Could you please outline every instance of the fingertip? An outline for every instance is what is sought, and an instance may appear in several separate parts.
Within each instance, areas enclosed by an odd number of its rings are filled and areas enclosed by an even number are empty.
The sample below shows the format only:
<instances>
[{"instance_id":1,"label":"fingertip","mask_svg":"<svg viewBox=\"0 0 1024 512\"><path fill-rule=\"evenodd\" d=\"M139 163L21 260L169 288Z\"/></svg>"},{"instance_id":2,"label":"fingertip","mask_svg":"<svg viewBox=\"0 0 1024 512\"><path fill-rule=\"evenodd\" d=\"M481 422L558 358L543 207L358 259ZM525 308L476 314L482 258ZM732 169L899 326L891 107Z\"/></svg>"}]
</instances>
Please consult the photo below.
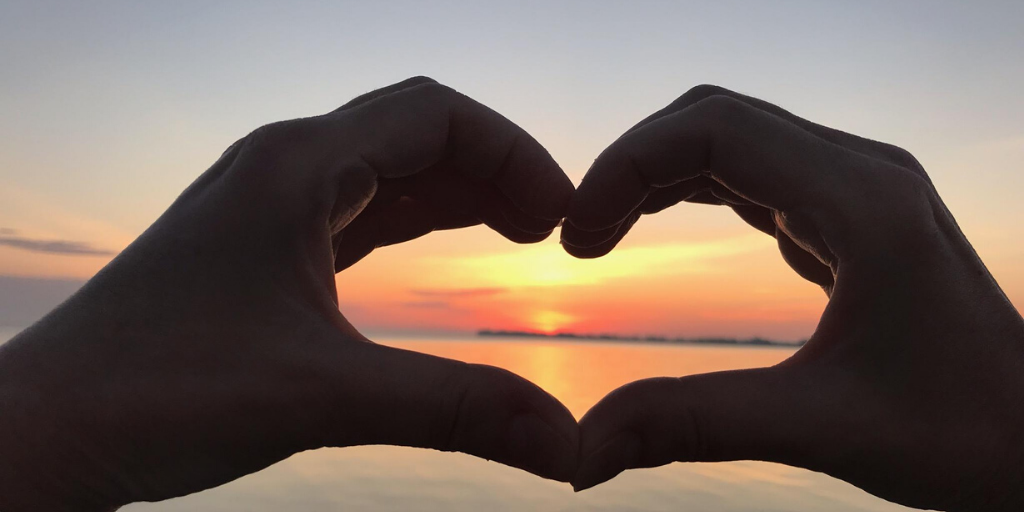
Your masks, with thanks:
<instances>
[{"instance_id":1,"label":"fingertip","mask_svg":"<svg viewBox=\"0 0 1024 512\"><path fill-rule=\"evenodd\" d=\"M503 218L513 227L525 233L550 235L560 224L560 220L554 219L544 219L532 216L525 213L514 205L509 204L499 206L498 210Z\"/></svg>"},{"instance_id":2,"label":"fingertip","mask_svg":"<svg viewBox=\"0 0 1024 512\"><path fill-rule=\"evenodd\" d=\"M523 468L537 475L562 482L569 482L577 471L580 442L580 430L576 419L564 404L552 395L529 381L521 379L528 389L526 396L531 411L517 417L529 431L535 432L537 436L533 441L527 440L526 446L534 446L532 450L528 449L525 453L535 453L539 458L540 465L534 466L540 471L533 471L528 468Z\"/></svg>"},{"instance_id":3,"label":"fingertip","mask_svg":"<svg viewBox=\"0 0 1024 512\"><path fill-rule=\"evenodd\" d=\"M566 216L575 191L572 182L543 146L524 133L520 138L521 142L515 145L511 150L504 168L495 178L495 183L514 205L527 214L545 221L559 221Z\"/></svg>"},{"instance_id":4,"label":"fingertip","mask_svg":"<svg viewBox=\"0 0 1024 512\"><path fill-rule=\"evenodd\" d=\"M597 231L586 231L578 228L570 222L565 222L562 228L561 235L561 241L575 248L582 249L592 248L600 245L614 238L621 224L619 224Z\"/></svg>"},{"instance_id":5,"label":"fingertip","mask_svg":"<svg viewBox=\"0 0 1024 512\"><path fill-rule=\"evenodd\" d=\"M626 431L617 434L592 453L581 453L581 461L576 473L573 477L571 483L575 492L579 492L596 486L610 480L626 470L638 467L641 461L642 443L639 437L634 433Z\"/></svg>"},{"instance_id":6,"label":"fingertip","mask_svg":"<svg viewBox=\"0 0 1024 512\"><path fill-rule=\"evenodd\" d=\"M540 233L533 233L515 228L505 223L497 223L485 219L484 223L489 227L497 232L508 240L518 244L531 244L538 243L547 239L553 232L553 230Z\"/></svg>"},{"instance_id":7,"label":"fingertip","mask_svg":"<svg viewBox=\"0 0 1024 512\"><path fill-rule=\"evenodd\" d=\"M457 428L453 433L453 449L481 457L549 479L568 482L575 473L579 446L579 431L575 418L557 399L534 384L508 371L483 365L469 365L469 382L476 383L464 396L459 407Z\"/></svg>"},{"instance_id":8,"label":"fingertip","mask_svg":"<svg viewBox=\"0 0 1024 512\"><path fill-rule=\"evenodd\" d=\"M591 259L601 257L611 252L621 241L643 214L634 211L621 223L608 229L597 232L588 232L577 229L568 224L564 226L561 236L562 245L569 254L581 259Z\"/></svg>"},{"instance_id":9,"label":"fingertip","mask_svg":"<svg viewBox=\"0 0 1024 512\"><path fill-rule=\"evenodd\" d=\"M640 175L628 158L618 158L603 154L591 167L580 186L573 196L566 214L566 221L582 231L601 231L619 224L638 208L651 191L651 187Z\"/></svg>"},{"instance_id":10,"label":"fingertip","mask_svg":"<svg viewBox=\"0 0 1024 512\"><path fill-rule=\"evenodd\" d=\"M581 247L577 247L562 240L561 244L564 250L570 255L579 259L595 259L606 255L612 250L613 246L591 247L587 248Z\"/></svg>"},{"instance_id":11,"label":"fingertip","mask_svg":"<svg viewBox=\"0 0 1024 512\"><path fill-rule=\"evenodd\" d=\"M519 459L508 460L507 463L541 477L563 482L569 482L575 474L577 464L578 444L578 435L572 430L561 429L544 420L535 412L521 414L512 420L508 435L508 444L510 453Z\"/></svg>"}]
</instances>

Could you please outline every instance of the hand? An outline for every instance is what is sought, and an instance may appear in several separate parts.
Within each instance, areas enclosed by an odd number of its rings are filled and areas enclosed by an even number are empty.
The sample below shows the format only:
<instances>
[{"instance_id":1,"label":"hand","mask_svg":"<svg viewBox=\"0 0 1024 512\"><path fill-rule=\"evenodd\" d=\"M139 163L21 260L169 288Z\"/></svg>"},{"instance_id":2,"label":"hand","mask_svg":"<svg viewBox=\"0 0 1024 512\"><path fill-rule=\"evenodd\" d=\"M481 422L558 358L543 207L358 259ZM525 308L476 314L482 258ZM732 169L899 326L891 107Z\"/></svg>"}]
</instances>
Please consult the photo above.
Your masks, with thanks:
<instances>
[{"instance_id":1,"label":"hand","mask_svg":"<svg viewBox=\"0 0 1024 512\"><path fill-rule=\"evenodd\" d=\"M561 236L567 252L580 257L597 257L610 251L639 217L682 201L728 205L749 224L775 237L785 261L802 277L820 285L831 298L812 337L793 357L775 367L634 382L609 394L582 418L580 466L572 482L577 490L594 486L629 468L652 467L678 461L768 460L825 472L889 500L916 507L950 510L1021 510L1024 497L1024 322L972 249L917 161L904 150L810 123L768 103L714 87L698 86L618 139L593 164L574 197Z\"/></svg>"},{"instance_id":2,"label":"hand","mask_svg":"<svg viewBox=\"0 0 1024 512\"><path fill-rule=\"evenodd\" d=\"M381 246L409 240L433 231L485 223L515 242L536 242L548 236L564 215L574 187L543 148L519 127L478 103L428 79L415 78L366 95L326 115L266 125L236 143L172 205L157 222L65 304L0 349L0 509L6 512L25 510L111 510L129 502L162 500L216 486L271 465L299 451L328 446L391 444L465 452L566 482L573 473L578 442L576 420L557 400L524 379L497 368L473 365L377 345L361 336L338 311L334 274Z\"/></svg>"}]
</instances>

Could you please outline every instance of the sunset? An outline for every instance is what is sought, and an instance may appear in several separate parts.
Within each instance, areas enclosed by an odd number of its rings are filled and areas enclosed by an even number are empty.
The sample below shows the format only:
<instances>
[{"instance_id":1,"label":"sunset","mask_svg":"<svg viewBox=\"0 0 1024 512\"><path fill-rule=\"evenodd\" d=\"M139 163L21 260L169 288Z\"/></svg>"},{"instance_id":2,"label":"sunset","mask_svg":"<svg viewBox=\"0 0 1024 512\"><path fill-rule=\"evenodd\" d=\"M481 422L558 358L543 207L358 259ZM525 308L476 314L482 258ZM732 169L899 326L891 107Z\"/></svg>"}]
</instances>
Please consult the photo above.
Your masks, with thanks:
<instances>
[{"instance_id":1,"label":"sunset","mask_svg":"<svg viewBox=\"0 0 1024 512\"><path fill-rule=\"evenodd\" d=\"M0 510L43 510L94 495L96 510L171 512L190 510L781 510L891 511L1014 502L1003 494L1024 480L994 459L1020 455L1024 281L1024 65L1024 4L905 2L249 2L25 2L0 4L0 454ZM53 483L71 498L5 497ZM995 483L970 480L983 472L965 452L998 468ZM356 263L333 274L346 252L372 249ZM68 467L22 481L23 467ZM984 489L968 496L943 494L953 488Z\"/></svg>"},{"instance_id":2,"label":"sunset","mask_svg":"<svg viewBox=\"0 0 1024 512\"><path fill-rule=\"evenodd\" d=\"M908 148L922 162L961 226L1010 298L1019 306L1024 299L1020 214L1016 193L1022 182L1024 99L1014 93L1021 66L998 63L999 45L1020 49L1022 40L992 30L957 53L958 40L942 38L948 24L975 26L990 18L1008 22L1014 16L927 8L921 28L936 31L911 34L895 28L901 12L872 26L882 39L865 45L853 43L855 19L871 15L854 7L810 7L770 30L772 45L742 49L725 34L702 37L713 25L668 28L677 21L727 16L728 8L711 7L677 18L665 7L574 9L567 3L506 10L510 19L500 29L516 46L485 38L467 47L454 45L455 34L433 39L430 23L411 25L412 19L443 17L443 11L408 4L379 25L360 23L385 45L351 46L362 37L352 29L323 32L330 24L314 10L250 5L240 13L224 4L149 12L135 8L102 12L67 5L51 16L43 6L10 6L6 32L23 50L8 46L9 73L4 81L0 197L0 239L63 240L84 244L100 254L34 249L0 241L0 273L32 279L88 279L160 215L180 191L240 136L267 122L325 112L359 94L415 74L428 75L487 104L535 135L577 185L599 151L636 121L699 83L716 83L778 103L802 117ZM557 234L535 246L515 246L484 227L436 233L400 246L383 248L338 277L341 300L359 307L342 310L356 326L367 331L473 332L481 328L600 331L688 336L755 336L795 339L809 337L827 298L785 266L771 238L754 232L724 207L678 205L658 215L643 218L615 252L594 262L566 258L557 245ZM650 22L646 38L630 39L596 59L568 62L568 53L599 54L591 25L625 26ZM296 30L317 35L286 44L287 33L267 34L259 43L245 39L274 17L291 19ZM849 57L841 66L802 46L800 34L818 34L830 22L836 30L817 44ZM773 74L743 73L743 65L762 59L771 62L775 51L796 52ZM758 18L753 7L729 29L752 41L768 27L742 27ZM86 38L87 45L43 41L31 26ZM367 5L352 4L335 12L337 18L378 18ZM223 38L206 29L229 19L235 37ZM623 72L582 83L613 61ZM563 56L546 55L539 68L528 60L553 45ZM458 65L486 57L496 64L468 69ZM539 28L562 18L565 35ZM476 38L483 27L465 27L461 37ZM259 81L259 87L240 87L234 77ZM181 17L179 24L162 25L164 15ZM650 52L652 61L630 59L639 51ZM532 17L549 20L537 25L517 25ZM164 65L187 62L182 74ZM896 51L881 57L881 40ZM152 53L156 60L138 61L140 51ZM188 44L177 44L175 36L190 33ZM39 48L39 58L30 58L25 48ZM668 67L655 64L658 59L679 63ZM458 14L471 20L476 7Z\"/></svg>"},{"instance_id":3,"label":"sunset","mask_svg":"<svg viewBox=\"0 0 1024 512\"><path fill-rule=\"evenodd\" d=\"M431 234L421 241L381 249L337 278L344 311L353 323L370 331L396 329L411 335L420 330L473 332L482 328L552 332L611 333L638 335L772 337L790 341L808 336L826 300L821 290L793 275L778 255L773 239L758 233L748 233L739 225L734 236L690 242L648 242L642 238L655 237L641 227L630 235L643 241L628 243L603 259L581 260L567 258L555 239L523 247L512 246L484 228ZM466 247L474 247L473 255L466 255ZM394 310L403 311L396 320ZM700 210L700 206L679 207Z\"/></svg>"}]
</instances>

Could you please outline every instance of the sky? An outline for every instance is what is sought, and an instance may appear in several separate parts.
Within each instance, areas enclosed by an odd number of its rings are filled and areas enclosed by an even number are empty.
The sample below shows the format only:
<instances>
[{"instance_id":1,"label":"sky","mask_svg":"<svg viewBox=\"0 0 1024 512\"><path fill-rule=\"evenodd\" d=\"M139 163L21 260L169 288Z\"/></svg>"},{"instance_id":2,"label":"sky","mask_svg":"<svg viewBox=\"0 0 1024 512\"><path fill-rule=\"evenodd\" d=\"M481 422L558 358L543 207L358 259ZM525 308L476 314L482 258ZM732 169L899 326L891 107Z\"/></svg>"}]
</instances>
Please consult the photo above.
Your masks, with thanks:
<instances>
[{"instance_id":1,"label":"sky","mask_svg":"<svg viewBox=\"0 0 1024 512\"><path fill-rule=\"evenodd\" d=\"M414 75L428 75L490 106L532 133L578 185L591 161L626 128L700 83L712 83L768 100L816 122L904 147L918 157L976 249L1017 307L1024 305L1024 207L1019 199L1024 183L1024 2L861 1L721 2L187 2L61 2L0 0L0 327L24 327L74 290L134 239L233 141L267 122L328 112L355 96ZM612 255L592 261L575 260L562 252L555 237L537 245L516 246L483 227L434 234L400 246L381 249L337 277L342 312L369 334L469 332L484 328L695 336L767 337L788 340L809 337L827 300L822 292L787 269L771 238L755 232L722 207L679 205L656 216L645 217Z\"/></svg>"}]
</instances>

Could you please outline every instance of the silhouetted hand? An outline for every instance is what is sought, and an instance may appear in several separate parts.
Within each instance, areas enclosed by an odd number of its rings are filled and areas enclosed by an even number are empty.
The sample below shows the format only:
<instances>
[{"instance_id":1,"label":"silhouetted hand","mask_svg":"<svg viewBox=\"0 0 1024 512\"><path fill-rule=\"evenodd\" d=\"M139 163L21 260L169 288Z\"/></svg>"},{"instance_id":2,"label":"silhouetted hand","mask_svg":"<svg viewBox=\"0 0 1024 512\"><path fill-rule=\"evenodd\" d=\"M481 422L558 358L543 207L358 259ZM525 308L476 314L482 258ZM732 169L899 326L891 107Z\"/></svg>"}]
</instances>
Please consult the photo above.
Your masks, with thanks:
<instances>
[{"instance_id":1,"label":"silhouetted hand","mask_svg":"<svg viewBox=\"0 0 1024 512\"><path fill-rule=\"evenodd\" d=\"M808 122L770 104L715 87L700 86L630 130L599 156L574 196L561 237L567 251L579 257L597 257L609 252L641 214L654 213L680 201L728 205L750 224L776 238L783 257L799 275L822 286L831 299L812 338L793 357L775 367L638 381L616 390L591 409L581 421L580 467L572 482L578 491L604 482L625 469L657 466L676 461L766 460L825 472L887 499L915 507L955 510L1024 510L1024 323L967 241L916 160L905 151Z\"/></svg>"},{"instance_id":2,"label":"silhouetted hand","mask_svg":"<svg viewBox=\"0 0 1024 512\"><path fill-rule=\"evenodd\" d=\"M497 368L473 365L377 345L361 336L338 311L334 274L381 246L409 240L432 231L485 223L517 243L545 239L564 215L574 187L543 148L516 125L478 103L428 79L415 78L361 97L327 115L266 125L235 144L173 204L159 220L65 304L0 349L0 511L110 510L128 502L161 500L216 486L270 465L300 451L327 446L390 444L462 451L566 482L573 473L578 442L576 421L557 400L524 379Z\"/></svg>"}]
</instances>

